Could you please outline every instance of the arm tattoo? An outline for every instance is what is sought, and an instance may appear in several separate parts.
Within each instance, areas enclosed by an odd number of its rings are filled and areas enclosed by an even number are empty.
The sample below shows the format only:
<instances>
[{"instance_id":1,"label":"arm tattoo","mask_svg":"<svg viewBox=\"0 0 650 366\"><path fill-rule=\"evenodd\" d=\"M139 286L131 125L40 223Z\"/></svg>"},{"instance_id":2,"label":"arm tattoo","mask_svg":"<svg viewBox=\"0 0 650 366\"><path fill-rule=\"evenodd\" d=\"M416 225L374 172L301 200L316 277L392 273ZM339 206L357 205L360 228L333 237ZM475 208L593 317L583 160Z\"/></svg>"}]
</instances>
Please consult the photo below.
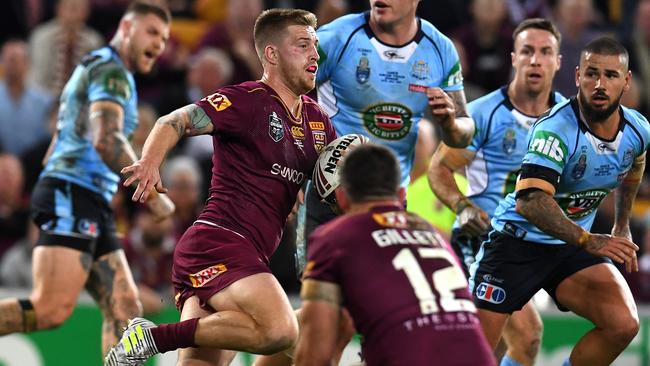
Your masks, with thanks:
<instances>
[{"instance_id":1,"label":"arm tattoo","mask_svg":"<svg viewBox=\"0 0 650 366\"><path fill-rule=\"evenodd\" d=\"M632 207L639 187L639 183L629 184L623 184L616 189L615 194L615 224L621 228L625 227L629 227L629 223Z\"/></svg>"},{"instance_id":2,"label":"arm tattoo","mask_svg":"<svg viewBox=\"0 0 650 366\"><path fill-rule=\"evenodd\" d=\"M467 104L465 95L463 91L457 91L447 92L453 101L455 106L456 112L456 117L469 117L469 114L467 110Z\"/></svg>"},{"instance_id":3,"label":"arm tattoo","mask_svg":"<svg viewBox=\"0 0 650 366\"><path fill-rule=\"evenodd\" d=\"M166 124L171 126L177 133L180 140L185 134L192 136L211 133L214 127L210 118L201 107L193 104L190 104L175 111L168 115L161 118L157 123Z\"/></svg>"},{"instance_id":4,"label":"arm tattoo","mask_svg":"<svg viewBox=\"0 0 650 366\"><path fill-rule=\"evenodd\" d=\"M118 174L123 167L128 165L135 161L136 156L133 150L122 131L123 121L117 106L102 105L95 111L90 114L90 121L95 131L94 142L95 147L98 153L106 165L114 172Z\"/></svg>"},{"instance_id":5,"label":"arm tattoo","mask_svg":"<svg viewBox=\"0 0 650 366\"><path fill-rule=\"evenodd\" d=\"M190 105L186 107L186 108L190 116L190 124L187 133L191 136L208 133L212 132L213 128L214 127L210 118L205 112L202 108L196 105Z\"/></svg>"},{"instance_id":6,"label":"arm tattoo","mask_svg":"<svg viewBox=\"0 0 650 366\"><path fill-rule=\"evenodd\" d=\"M551 195L543 191L539 190L524 196L517 199L517 211L531 223L544 232L552 236L569 244L576 244L579 237L581 236L583 229L567 217L556 202Z\"/></svg>"},{"instance_id":7,"label":"arm tattoo","mask_svg":"<svg viewBox=\"0 0 650 366\"><path fill-rule=\"evenodd\" d=\"M179 109L167 115L162 117L156 122L157 124L168 125L173 128L176 132L179 139L184 135L185 131L185 127L187 123L187 114L183 112L183 109Z\"/></svg>"},{"instance_id":8,"label":"arm tattoo","mask_svg":"<svg viewBox=\"0 0 650 366\"><path fill-rule=\"evenodd\" d=\"M631 211L643 174L645 167L645 156L643 153L639 158L635 159L634 163L623 182L615 191L615 225L618 229L629 230L629 223Z\"/></svg>"}]
</instances>

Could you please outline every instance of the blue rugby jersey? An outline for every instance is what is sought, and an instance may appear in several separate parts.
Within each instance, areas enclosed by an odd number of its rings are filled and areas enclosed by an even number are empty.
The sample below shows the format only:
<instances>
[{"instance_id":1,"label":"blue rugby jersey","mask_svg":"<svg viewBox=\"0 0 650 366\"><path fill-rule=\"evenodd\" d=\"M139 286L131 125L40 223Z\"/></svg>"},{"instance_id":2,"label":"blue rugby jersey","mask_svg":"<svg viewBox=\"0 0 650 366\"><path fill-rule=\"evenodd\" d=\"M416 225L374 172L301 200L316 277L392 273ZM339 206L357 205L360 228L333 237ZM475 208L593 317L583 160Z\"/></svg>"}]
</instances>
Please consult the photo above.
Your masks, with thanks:
<instances>
[{"instance_id":1,"label":"blue rugby jersey","mask_svg":"<svg viewBox=\"0 0 650 366\"><path fill-rule=\"evenodd\" d=\"M539 116L526 115L515 108L510 101L507 92L507 85L467 104L469 112L475 122L475 134L467 149L476 153L475 158L465 167L468 184L467 196L491 217L499 203L507 194L514 191L517 175L523 158L527 150L527 136L530 128ZM548 97L551 106L566 99L560 93L554 92ZM458 220L453 226L458 228Z\"/></svg>"},{"instance_id":2,"label":"blue rugby jersey","mask_svg":"<svg viewBox=\"0 0 650 366\"><path fill-rule=\"evenodd\" d=\"M388 146L397 154L402 170L401 185L407 187L413 162L419 122L428 106L428 99L424 93L427 87L440 87L446 91L463 90L462 76L458 55L451 41L426 20L418 19L419 30L412 40L403 45L393 46L382 43L374 34L368 24L369 12L344 16L318 29L320 58L317 79L319 103L330 116L338 136L353 133L365 134L373 141Z\"/></svg>"},{"instance_id":3,"label":"blue rugby jersey","mask_svg":"<svg viewBox=\"0 0 650 366\"><path fill-rule=\"evenodd\" d=\"M646 118L636 111L625 107L620 108L621 119L618 133L613 140L605 140L593 134L585 122L581 120L577 100L573 98L557 105L534 125L528 136L528 150L523 160L523 164L533 164L552 169L560 174L560 180L554 198L567 216L586 230L590 230L598 207L604 197L612 190L619 186L632 166L634 159L645 153L650 142L650 127ZM515 207L515 193L510 193L501 201L494 214L492 225L495 229L529 241L545 244L566 244L543 232L516 212Z\"/></svg>"},{"instance_id":4,"label":"blue rugby jersey","mask_svg":"<svg viewBox=\"0 0 650 366\"><path fill-rule=\"evenodd\" d=\"M123 63L116 51L110 47L102 47L84 56L65 86L61 95L57 126L58 137L53 152L40 177L52 177L72 182L99 194L109 202L117 189L120 177L105 164L93 146L89 117L89 107L92 102L106 100L118 103L124 110L124 120L123 133L128 137L137 126L137 95L133 76Z\"/></svg>"}]
</instances>

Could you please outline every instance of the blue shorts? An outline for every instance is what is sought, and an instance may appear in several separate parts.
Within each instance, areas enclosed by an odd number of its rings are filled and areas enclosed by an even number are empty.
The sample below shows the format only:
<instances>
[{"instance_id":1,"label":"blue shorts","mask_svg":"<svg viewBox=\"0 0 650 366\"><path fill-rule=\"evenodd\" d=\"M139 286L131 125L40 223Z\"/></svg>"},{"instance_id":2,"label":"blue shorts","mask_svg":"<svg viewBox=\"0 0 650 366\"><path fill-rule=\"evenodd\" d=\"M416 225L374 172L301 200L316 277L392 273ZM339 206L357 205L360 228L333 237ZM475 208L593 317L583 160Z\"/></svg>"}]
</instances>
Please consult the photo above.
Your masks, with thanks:
<instances>
[{"instance_id":1,"label":"blue shorts","mask_svg":"<svg viewBox=\"0 0 650 366\"><path fill-rule=\"evenodd\" d=\"M511 313L521 309L540 289L544 289L555 301L559 309L563 311L569 311L557 301L556 292L557 287L564 279L585 268L602 263L613 263L607 258L595 256L574 245L554 245L542 244L518 239L498 231L494 230L489 233L487 241L483 242L476 258L476 262L470 267L470 287L476 307L500 313Z\"/></svg>"},{"instance_id":2,"label":"blue shorts","mask_svg":"<svg viewBox=\"0 0 650 366\"><path fill-rule=\"evenodd\" d=\"M108 204L101 195L70 182L59 179L46 177L39 180L32 193L31 208L31 214L34 222L39 228L39 236L36 245L51 246L62 246L67 247L91 254L95 260L96 258L122 248L116 234L116 229L112 211Z\"/></svg>"},{"instance_id":3,"label":"blue shorts","mask_svg":"<svg viewBox=\"0 0 650 366\"><path fill-rule=\"evenodd\" d=\"M479 250L482 242L487 239L487 235L489 231L487 231L476 237L470 237L462 233L460 229L456 228L452 230L450 243L455 253L460 260L464 271L467 277L469 277L469 268L475 261L475 257Z\"/></svg>"}]
</instances>

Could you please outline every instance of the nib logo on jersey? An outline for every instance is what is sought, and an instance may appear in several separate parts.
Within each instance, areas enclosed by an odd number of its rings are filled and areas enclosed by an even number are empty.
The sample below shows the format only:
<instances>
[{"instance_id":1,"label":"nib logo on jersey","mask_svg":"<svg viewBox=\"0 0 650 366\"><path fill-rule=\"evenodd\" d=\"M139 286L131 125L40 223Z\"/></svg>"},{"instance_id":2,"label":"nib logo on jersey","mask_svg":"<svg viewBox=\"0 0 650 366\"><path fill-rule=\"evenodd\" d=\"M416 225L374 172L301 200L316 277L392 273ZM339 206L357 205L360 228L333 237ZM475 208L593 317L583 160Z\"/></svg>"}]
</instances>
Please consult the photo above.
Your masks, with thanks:
<instances>
[{"instance_id":1,"label":"nib logo on jersey","mask_svg":"<svg viewBox=\"0 0 650 366\"><path fill-rule=\"evenodd\" d=\"M562 167L564 164L564 159L567 155L568 151L567 146L564 144L559 136L551 132L545 131L536 131L532 141L531 147L529 148L529 152L543 157L553 162Z\"/></svg>"},{"instance_id":2,"label":"nib logo on jersey","mask_svg":"<svg viewBox=\"0 0 650 366\"><path fill-rule=\"evenodd\" d=\"M489 283L483 282L476 287L475 293L476 297L480 299L491 303L498 304L502 303L506 297L506 291L500 287Z\"/></svg>"},{"instance_id":3,"label":"nib logo on jersey","mask_svg":"<svg viewBox=\"0 0 650 366\"><path fill-rule=\"evenodd\" d=\"M395 103L382 103L371 107L367 109L363 113L364 126L370 133L379 138L389 140L398 140L403 138L410 132L412 123L411 119L412 113L409 109L402 105Z\"/></svg>"}]
</instances>

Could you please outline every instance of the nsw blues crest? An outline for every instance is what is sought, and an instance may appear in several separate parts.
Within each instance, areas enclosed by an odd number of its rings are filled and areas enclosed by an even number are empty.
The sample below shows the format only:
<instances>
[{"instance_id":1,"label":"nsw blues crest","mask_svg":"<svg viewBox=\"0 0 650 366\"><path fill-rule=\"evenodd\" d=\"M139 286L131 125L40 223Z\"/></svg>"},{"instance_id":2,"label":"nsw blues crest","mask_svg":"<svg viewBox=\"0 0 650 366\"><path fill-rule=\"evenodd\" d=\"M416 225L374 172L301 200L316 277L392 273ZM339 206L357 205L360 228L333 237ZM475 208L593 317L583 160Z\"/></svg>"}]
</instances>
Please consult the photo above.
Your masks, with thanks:
<instances>
[{"instance_id":1,"label":"nsw blues crest","mask_svg":"<svg viewBox=\"0 0 650 366\"><path fill-rule=\"evenodd\" d=\"M356 69L356 78L359 83L362 84L366 83L368 81L370 74L369 60L367 57L363 56L359 59L359 62Z\"/></svg>"}]
</instances>

